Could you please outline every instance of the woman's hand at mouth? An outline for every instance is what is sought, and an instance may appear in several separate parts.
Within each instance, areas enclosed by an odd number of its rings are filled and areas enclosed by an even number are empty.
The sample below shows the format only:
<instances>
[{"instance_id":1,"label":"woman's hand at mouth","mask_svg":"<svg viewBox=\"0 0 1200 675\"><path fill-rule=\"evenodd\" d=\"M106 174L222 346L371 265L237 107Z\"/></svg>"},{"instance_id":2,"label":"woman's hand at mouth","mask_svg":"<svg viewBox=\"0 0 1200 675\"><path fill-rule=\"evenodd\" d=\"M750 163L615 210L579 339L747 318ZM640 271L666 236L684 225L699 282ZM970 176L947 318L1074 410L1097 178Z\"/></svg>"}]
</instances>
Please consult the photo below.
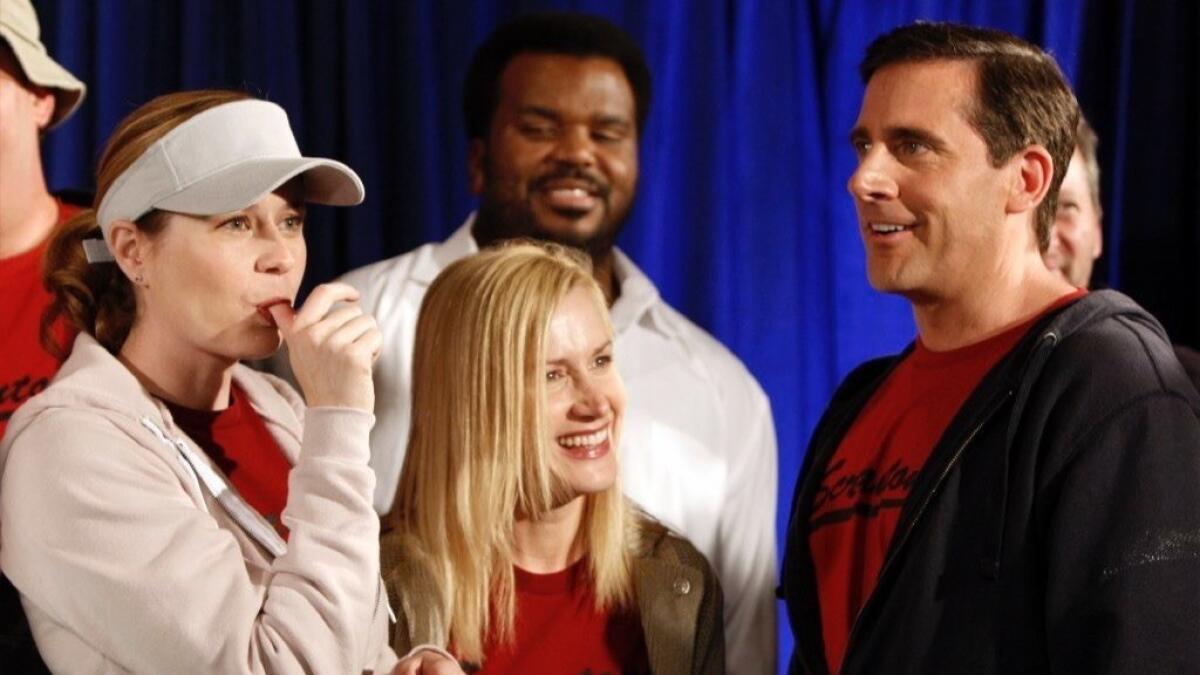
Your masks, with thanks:
<instances>
[{"instance_id":1,"label":"woman's hand at mouth","mask_svg":"<svg viewBox=\"0 0 1200 675\"><path fill-rule=\"evenodd\" d=\"M349 285L335 282L317 286L300 309L295 310L285 303L273 304L267 308L287 345L292 369L309 405L354 408L373 413L374 397L372 366L382 346L382 336L373 317L364 313L358 304L359 292Z\"/></svg>"}]
</instances>

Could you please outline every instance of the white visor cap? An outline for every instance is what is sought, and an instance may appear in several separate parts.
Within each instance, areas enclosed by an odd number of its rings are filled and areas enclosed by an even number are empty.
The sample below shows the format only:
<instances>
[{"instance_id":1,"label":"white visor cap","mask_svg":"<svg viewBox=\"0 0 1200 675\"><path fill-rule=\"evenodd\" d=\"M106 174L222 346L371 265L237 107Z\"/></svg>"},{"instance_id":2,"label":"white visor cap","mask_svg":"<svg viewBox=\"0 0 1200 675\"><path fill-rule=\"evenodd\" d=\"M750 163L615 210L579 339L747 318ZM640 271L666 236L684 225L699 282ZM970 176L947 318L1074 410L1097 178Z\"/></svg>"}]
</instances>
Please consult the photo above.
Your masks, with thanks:
<instances>
[{"instance_id":1,"label":"white visor cap","mask_svg":"<svg viewBox=\"0 0 1200 675\"><path fill-rule=\"evenodd\" d=\"M298 174L303 174L305 202L345 206L361 203L366 195L361 179L351 168L335 160L302 157L282 107L262 100L246 100L223 104L200 113L177 126L146 150L131 166L116 179L99 206L97 216L104 240L85 240L85 249L90 263L113 261L107 242L112 223L119 220L135 221L155 208L202 217L245 209Z\"/></svg>"}]
</instances>

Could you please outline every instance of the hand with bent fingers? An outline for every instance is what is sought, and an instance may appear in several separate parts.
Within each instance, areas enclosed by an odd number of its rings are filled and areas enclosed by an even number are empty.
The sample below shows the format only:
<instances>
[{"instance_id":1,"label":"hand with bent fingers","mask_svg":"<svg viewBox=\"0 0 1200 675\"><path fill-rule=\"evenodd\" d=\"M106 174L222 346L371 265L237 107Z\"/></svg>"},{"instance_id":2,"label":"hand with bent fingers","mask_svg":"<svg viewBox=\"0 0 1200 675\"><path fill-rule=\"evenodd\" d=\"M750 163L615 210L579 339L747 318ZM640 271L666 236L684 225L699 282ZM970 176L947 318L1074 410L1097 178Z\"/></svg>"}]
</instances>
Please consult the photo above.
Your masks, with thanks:
<instances>
[{"instance_id":1,"label":"hand with bent fingers","mask_svg":"<svg viewBox=\"0 0 1200 675\"><path fill-rule=\"evenodd\" d=\"M373 413L374 393L372 365L380 350L382 337L373 317L364 313L357 303L359 292L351 286L341 283L328 283L316 287L300 309L294 310L283 302L268 308L288 346L290 362L297 381L309 405L353 408ZM348 303L334 308L337 302Z\"/></svg>"},{"instance_id":2,"label":"hand with bent fingers","mask_svg":"<svg viewBox=\"0 0 1200 675\"><path fill-rule=\"evenodd\" d=\"M429 650L422 650L401 660L393 671L391 675L464 675L464 672L457 662L437 652Z\"/></svg>"}]
</instances>

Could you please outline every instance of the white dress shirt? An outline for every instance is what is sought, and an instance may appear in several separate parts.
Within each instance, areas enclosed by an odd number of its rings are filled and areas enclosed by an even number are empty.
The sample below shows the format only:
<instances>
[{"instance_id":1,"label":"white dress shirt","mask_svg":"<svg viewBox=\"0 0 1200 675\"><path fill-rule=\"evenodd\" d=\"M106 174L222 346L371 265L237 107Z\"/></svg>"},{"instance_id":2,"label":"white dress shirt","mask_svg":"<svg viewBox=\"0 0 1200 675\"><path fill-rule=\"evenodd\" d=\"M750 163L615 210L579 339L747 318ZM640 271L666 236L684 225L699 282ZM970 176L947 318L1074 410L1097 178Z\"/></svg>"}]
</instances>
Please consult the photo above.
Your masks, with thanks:
<instances>
[{"instance_id":1,"label":"white dress shirt","mask_svg":"<svg viewBox=\"0 0 1200 675\"><path fill-rule=\"evenodd\" d=\"M653 283L618 249L614 268L621 294L610 310L615 334L615 360L629 394L619 452L623 492L664 523L684 534L712 563L723 586L728 673L775 674L775 547L774 524L777 487L776 442L768 398L734 354L663 301ZM410 427L412 357L419 306L432 280L451 262L479 251L471 232L474 215L447 240L350 272L341 279L361 291L364 311L374 315L384 336L383 350L375 369L377 423L371 433L371 464L377 475L375 507L382 515L392 506L398 484Z\"/></svg>"}]
</instances>

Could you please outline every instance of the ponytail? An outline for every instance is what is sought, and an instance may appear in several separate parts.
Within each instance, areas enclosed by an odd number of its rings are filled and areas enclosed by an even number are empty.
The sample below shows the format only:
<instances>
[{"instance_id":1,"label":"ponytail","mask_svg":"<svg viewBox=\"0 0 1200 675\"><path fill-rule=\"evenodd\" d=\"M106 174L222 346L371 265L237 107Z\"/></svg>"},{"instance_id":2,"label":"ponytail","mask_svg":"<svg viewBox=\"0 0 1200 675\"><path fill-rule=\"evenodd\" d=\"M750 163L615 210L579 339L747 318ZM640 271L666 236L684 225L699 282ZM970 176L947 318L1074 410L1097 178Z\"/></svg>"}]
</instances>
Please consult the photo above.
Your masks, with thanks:
<instances>
[{"instance_id":1,"label":"ponytail","mask_svg":"<svg viewBox=\"0 0 1200 675\"><path fill-rule=\"evenodd\" d=\"M136 315L136 303L132 284L116 263L91 264L84 254L83 240L102 236L94 210L86 209L56 229L48 241L43 263L43 283L54 297L40 319L40 340L45 349L59 359L66 359L71 345L64 343L65 335L59 327L61 321L76 332L85 332L94 337L109 351L115 354L126 340ZM165 213L155 210L136 222L139 229L149 234L157 234L165 225Z\"/></svg>"}]
</instances>

